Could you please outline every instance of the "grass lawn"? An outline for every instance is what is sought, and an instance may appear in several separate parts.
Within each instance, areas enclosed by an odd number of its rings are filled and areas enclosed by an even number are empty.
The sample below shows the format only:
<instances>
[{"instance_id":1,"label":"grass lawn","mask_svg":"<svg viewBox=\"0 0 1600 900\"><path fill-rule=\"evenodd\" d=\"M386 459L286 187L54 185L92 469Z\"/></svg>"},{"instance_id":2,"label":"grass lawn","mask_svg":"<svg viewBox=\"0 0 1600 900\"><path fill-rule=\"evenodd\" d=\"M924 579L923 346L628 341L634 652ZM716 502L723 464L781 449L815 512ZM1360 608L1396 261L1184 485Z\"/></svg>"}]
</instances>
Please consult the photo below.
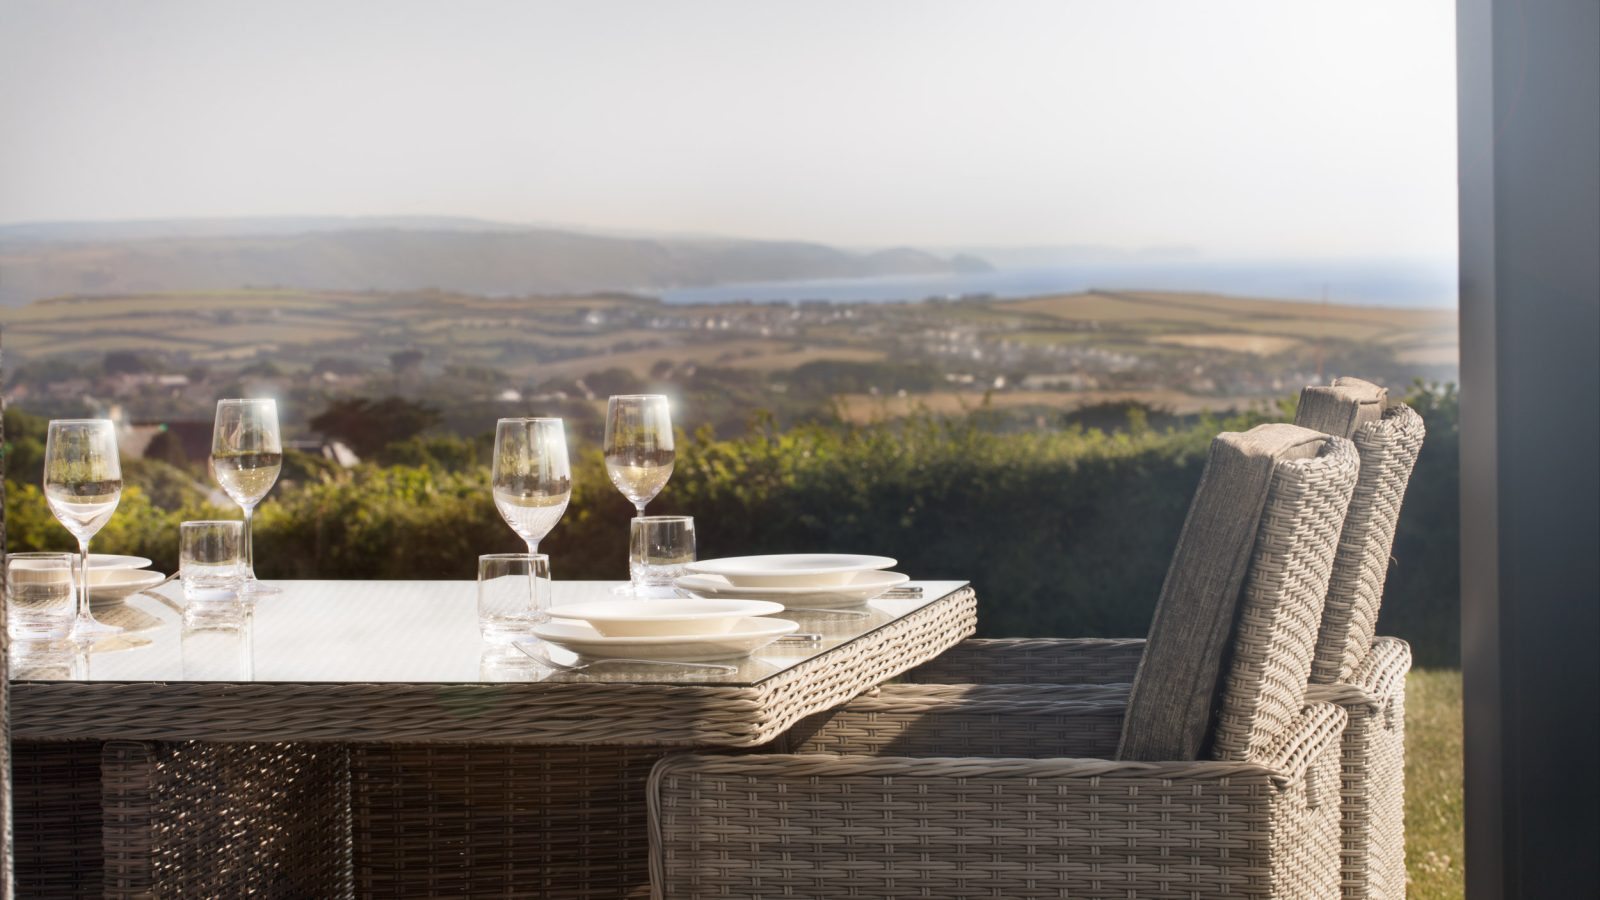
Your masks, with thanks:
<instances>
[{"instance_id":1,"label":"grass lawn","mask_svg":"<svg viewBox=\"0 0 1600 900\"><path fill-rule=\"evenodd\" d=\"M1418 670L1409 673L1406 689L1406 812L1407 860L1410 900L1441 900L1464 896L1462 717L1462 683L1460 670Z\"/></svg>"}]
</instances>

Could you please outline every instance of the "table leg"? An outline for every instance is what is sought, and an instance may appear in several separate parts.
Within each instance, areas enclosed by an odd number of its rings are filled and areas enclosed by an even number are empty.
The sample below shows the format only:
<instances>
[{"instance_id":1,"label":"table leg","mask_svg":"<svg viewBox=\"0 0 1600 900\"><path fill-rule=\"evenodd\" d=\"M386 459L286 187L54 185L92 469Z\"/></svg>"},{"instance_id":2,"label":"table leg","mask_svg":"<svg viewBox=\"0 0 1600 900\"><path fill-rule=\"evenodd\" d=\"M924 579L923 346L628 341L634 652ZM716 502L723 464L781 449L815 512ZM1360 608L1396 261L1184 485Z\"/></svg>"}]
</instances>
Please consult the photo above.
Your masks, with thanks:
<instances>
[{"instance_id":1,"label":"table leg","mask_svg":"<svg viewBox=\"0 0 1600 900\"><path fill-rule=\"evenodd\" d=\"M666 752L662 748L589 746L408 745L356 745L351 751L355 878L358 895L365 898L456 896L535 897L569 900L610 900L649 897L648 834L645 786L652 764Z\"/></svg>"},{"instance_id":2,"label":"table leg","mask_svg":"<svg viewBox=\"0 0 1600 900\"><path fill-rule=\"evenodd\" d=\"M27 742L18 745L16 754L27 782L17 798L18 874L18 897L219 897L232 896L344 898L351 897L348 756L345 748L335 745L120 742Z\"/></svg>"},{"instance_id":3,"label":"table leg","mask_svg":"<svg viewBox=\"0 0 1600 900\"><path fill-rule=\"evenodd\" d=\"M69 742L17 742L12 749L15 896L45 900L72 900L102 896L104 867L99 851L102 833L100 773L101 743L73 740Z\"/></svg>"}]
</instances>

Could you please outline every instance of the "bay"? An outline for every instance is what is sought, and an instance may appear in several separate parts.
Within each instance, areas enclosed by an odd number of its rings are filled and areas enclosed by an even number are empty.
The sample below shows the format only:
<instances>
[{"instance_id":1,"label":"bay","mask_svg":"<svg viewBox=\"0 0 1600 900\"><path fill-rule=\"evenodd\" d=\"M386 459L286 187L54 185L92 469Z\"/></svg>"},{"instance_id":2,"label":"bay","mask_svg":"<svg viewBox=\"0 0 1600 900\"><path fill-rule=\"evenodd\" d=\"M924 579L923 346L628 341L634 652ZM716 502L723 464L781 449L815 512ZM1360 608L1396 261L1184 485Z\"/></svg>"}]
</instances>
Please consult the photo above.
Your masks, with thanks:
<instances>
[{"instance_id":1,"label":"bay","mask_svg":"<svg viewBox=\"0 0 1600 900\"><path fill-rule=\"evenodd\" d=\"M710 304L749 301L895 302L982 296L1012 298L1092 290L1205 292L1241 296L1360 305L1417 308L1453 308L1457 302L1457 278L1455 260L1242 260L1126 261L1065 264L1045 267L1003 268L988 272L738 283L653 291L669 304Z\"/></svg>"}]
</instances>

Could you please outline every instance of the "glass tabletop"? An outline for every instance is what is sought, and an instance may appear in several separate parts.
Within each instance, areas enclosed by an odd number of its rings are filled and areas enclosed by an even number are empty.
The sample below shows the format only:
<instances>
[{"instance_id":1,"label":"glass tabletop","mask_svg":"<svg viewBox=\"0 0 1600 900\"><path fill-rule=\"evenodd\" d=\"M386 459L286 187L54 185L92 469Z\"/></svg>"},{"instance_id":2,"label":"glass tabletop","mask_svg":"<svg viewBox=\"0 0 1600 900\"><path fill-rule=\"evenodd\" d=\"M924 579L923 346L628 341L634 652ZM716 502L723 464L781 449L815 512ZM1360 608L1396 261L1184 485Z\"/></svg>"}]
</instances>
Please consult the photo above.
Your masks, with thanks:
<instances>
[{"instance_id":1,"label":"glass tabletop","mask_svg":"<svg viewBox=\"0 0 1600 900\"><path fill-rule=\"evenodd\" d=\"M9 674L13 681L333 683L463 684L568 681L745 686L759 683L946 598L967 584L960 581L911 582L905 587L922 589L920 596L884 598L850 610L781 613L813 640L780 640L746 658L722 661L734 670L592 660L535 640L525 647L485 643L478 631L475 581L281 581L281 593L260 597L250 615L184 616L181 586L175 583L95 609L95 617L127 629L86 651L65 643L12 642ZM552 591L554 613L564 604L613 599L613 582L555 582ZM576 671L565 667L594 663Z\"/></svg>"}]
</instances>

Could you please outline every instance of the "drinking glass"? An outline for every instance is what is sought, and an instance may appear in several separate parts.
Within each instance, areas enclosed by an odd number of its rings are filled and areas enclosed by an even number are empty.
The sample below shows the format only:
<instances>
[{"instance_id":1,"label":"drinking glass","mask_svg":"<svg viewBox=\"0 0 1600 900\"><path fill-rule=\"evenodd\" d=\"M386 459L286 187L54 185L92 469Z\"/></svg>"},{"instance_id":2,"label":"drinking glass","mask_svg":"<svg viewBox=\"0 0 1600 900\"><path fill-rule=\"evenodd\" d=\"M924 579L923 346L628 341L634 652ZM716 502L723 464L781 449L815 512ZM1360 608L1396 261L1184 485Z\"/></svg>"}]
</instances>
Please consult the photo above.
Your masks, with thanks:
<instances>
[{"instance_id":1,"label":"drinking glass","mask_svg":"<svg viewBox=\"0 0 1600 900\"><path fill-rule=\"evenodd\" d=\"M89 541L110 519L118 505L122 489L122 476L114 424L108 420L51 420L48 426L43 479L47 502L54 516L78 540L80 565L77 581L78 599L74 638L88 639L97 634L121 633L123 628L95 621L90 610Z\"/></svg>"},{"instance_id":2,"label":"drinking glass","mask_svg":"<svg viewBox=\"0 0 1600 900\"><path fill-rule=\"evenodd\" d=\"M608 475L615 486L635 505L638 516L644 516L646 506L663 488L672 474L675 458L674 436L667 397L662 395L617 395L609 397L604 442L604 454Z\"/></svg>"},{"instance_id":3,"label":"drinking glass","mask_svg":"<svg viewBox=\"0 0 1600 900\"><path fill-rule=\"evenodd\" d=\"M554 671L511 644L486 643L480 655L480 665L479 680L487 682L539 682L548 677Z\"/></svg>"},{"instance_id":4,"label":"drinking glass","mask_svg":"<svg viewBox=\"0 0 1600 900\"><path fill-rule=\"evenodd\" d=\"M273 593L278 589L257 583L253 565L252 527L254 510L269 491L279 476L283 459L281 436L275 399L226 399L218 401L214 426L212 454L210 459L213 475L226 494L241 507L243 514L243 582L240 592Z\"/></svg>"},{"instance_id":5,"label":"drinking glass","mask_svg":"<svg viewBox=\"0 0 1600 900\"><path fill-rule=\"evenodd\" d=\"M5 602L7 631L14 641L45 641L63 638L71 633L75 614L74 557L68 553L30 552L9 554L5 562Z\"/></svg>"},{"instance_id":6,"label":"drinking glass","mask_svg":"<svg viewBox=\"0 0 1600 900\"><path fill-rule=\"evenodd\" d=\"M180 653L183 678L189 681L224 681L245 682L253 680L253 617L248 610L236 603L231 604L191 606L184 611L180 636Z\"/></svg>"},{"instance_id":7,"label":"drinking glass","mask_svg":"<svg viewBox=\"0 0 1600 900\"><path fill-rule=\"evenodd\" d=\"M674 580L687 574L686 566L697 558L693 517L683 516L645 516L632 519L630 525L630 578L634 595L640 597L675 597Z\"/></svg>"},{"instance_id":8,"label":"drinking glass","mask_svg":"<svg viewBox=\"0 0 1600 900\"><path fill-rule=\"evenodd\" d=\"M479 557L478 582L478 606L480 631L484 639L492 643L508 643L532 638L531 628L550 618L550 568L547 554L486 554Z\"/></svg>"},{"instance_id":9,"label":"drinking glass","mask_svg":"<svg viewBox=\"0 0 1600 900\"><path fill-rule=\"evenodd\" d=\"M492 470L492 491L496 508L510 527L526 542L529 554L537 554L539 541L551 531L563 515L571 497L572 481L563 421L558 418L505 418L497 421Z\"/></svg>"},{"instance_id":10,"label":"drinking glass","mask_svg":"<svg viewBox=\"0 0 1600 900\"><path fill-rule=\"evenodd\" d=\"M90 644L70 638L64 639L46 640L16 640L10 645L9 677L14 680L59 681L64 680L82 680L88 676Z\"/></svg>"},{"instance_id":11,"label":"drinking glass","mask_svg":"<svg viewBox=\"0 0 1600 900\"><path fill-rule=\"evenodd\" d=\"M184 521L180 526L180 576L186 600L192 603L213 601L224 593L230 596L240 588L244 575L242 557L243 523L233 520Z\"/></svg>"}]
</instances>

